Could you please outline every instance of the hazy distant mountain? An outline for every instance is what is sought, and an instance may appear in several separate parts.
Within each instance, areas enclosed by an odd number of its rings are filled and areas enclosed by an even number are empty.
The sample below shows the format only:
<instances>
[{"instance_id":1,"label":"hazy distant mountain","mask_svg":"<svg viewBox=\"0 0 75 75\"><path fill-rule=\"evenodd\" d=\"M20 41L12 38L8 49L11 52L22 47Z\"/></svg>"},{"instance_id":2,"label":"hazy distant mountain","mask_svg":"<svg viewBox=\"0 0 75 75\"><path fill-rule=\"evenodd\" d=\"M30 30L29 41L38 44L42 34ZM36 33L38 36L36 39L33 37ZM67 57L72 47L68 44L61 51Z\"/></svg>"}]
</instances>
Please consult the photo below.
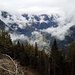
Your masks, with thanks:
<instances>
[{"instance_id":1,"label":"hazy distant mountain","mask_svg":"<svg viewBox=\"0 0 75 75\"><path fill-rule=\"evenodd\" d=\"M10 13L5 11L0 11L0 25L4 27L3 28L9 32L13 41L20 40L25 41L23 40L27 40L31 43L34 44L34 42L40 43L39 44L39 46L45 46L45 47L50 44L51 45L52 45L53 39L56 38L58 42L58 44L59 46L64 48L66 46L74 40L75 40L75 23L73 19L75 18L71 17L71 19L67 18L65 15L63 16L59 14L53 14L49 15L45 14L37 15L32 15L23 13L23 14Z\"/></svg>"}]
</instances>

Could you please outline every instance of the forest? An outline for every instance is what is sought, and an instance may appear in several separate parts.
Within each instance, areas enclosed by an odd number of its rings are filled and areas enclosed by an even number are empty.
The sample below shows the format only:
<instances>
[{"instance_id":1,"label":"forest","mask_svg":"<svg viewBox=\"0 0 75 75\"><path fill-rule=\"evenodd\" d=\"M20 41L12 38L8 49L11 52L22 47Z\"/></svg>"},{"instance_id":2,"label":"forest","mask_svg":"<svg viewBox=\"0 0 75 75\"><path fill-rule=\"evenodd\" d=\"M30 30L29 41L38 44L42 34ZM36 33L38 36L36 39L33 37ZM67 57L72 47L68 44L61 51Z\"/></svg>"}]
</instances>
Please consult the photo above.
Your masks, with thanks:
<instances>
[{"instance_id":1,"label":"forest","mask_svg":"<svg viewBox=\"0 0 75 75\"><path fill-rule=\"evenodd\" d=\"M62 51L64 50L59 47L58 46L56 39L55 38L52 46L50 50L49 51L51 52L47 53L46 54L45 49L39 50L37 42L35 42L35 46L34 46L28 43L30 42L26 41L24 42L26 43L22 43L18 41L17 43L13 43L11 39L9 34L7 34L9 33L2 30L0 30L0 54L6 54L13 58L13 59L18 61L23 66L29 66L34 69L35 69L43 75L75 75L75 41L74 41L70 44L68 46L65 53Z\"/></svg>"}]
</instances>

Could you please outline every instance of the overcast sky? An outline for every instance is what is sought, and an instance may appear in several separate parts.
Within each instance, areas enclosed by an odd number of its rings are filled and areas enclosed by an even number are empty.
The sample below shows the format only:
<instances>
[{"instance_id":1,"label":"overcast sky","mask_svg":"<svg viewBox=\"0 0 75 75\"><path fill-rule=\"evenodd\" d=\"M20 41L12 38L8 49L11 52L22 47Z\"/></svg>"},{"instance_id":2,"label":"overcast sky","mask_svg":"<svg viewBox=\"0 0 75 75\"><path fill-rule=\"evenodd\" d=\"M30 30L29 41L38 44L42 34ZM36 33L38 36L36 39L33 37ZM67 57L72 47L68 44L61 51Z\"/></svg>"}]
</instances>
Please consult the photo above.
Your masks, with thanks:
<instances>
[{"instance_id":1,"label":"overcast sky","mask_svg":"<svg viewBox=\"0 0 75 75\"><path fill-rule=\"evenodd\" d=\"M67 10L68 11L74 10L75 6L75 0L0 0L0 9L9 10L14 11L12 10L16 11L21 12L36 13L44 13L57 11L56 12Z\"/></svg>"}]
</instances>

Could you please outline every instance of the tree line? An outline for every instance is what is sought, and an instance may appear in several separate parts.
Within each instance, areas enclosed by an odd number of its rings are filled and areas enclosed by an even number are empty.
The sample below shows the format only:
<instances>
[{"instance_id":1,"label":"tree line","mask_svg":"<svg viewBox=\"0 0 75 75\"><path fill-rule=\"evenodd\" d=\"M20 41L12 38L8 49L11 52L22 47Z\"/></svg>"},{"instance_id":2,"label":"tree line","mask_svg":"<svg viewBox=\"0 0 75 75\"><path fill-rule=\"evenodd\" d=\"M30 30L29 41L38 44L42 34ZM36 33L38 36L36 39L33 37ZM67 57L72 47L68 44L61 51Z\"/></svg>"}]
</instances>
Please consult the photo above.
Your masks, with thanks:
<instances>
[{"instance_id":1,"label":"tree line","mask_svg":"<svg viewBox=\"0 0 75 75\"><path fill-rule=\"evenodd\" d=\"M21 43L18 41L17 43L13 43L11 40L10 35L6 32L2 30L1 32L0 30L0 54L7 54L11 56L11 57L19 62L21 62L19 63L23 66L30 66L30 67L35 69L43 75L75 75L75 41L74 41L70 44L69 45L67 49L67 52L65 53L64 54L63 50L58 47L56 39L55 39L53 44L50 50L48 51L50 51L48 55L45 51L45 49L39 50L37 42L35 42L35 46L32 45L27 42L29 41L25 41L25 43Z\"/></svg>"}]
</instances>

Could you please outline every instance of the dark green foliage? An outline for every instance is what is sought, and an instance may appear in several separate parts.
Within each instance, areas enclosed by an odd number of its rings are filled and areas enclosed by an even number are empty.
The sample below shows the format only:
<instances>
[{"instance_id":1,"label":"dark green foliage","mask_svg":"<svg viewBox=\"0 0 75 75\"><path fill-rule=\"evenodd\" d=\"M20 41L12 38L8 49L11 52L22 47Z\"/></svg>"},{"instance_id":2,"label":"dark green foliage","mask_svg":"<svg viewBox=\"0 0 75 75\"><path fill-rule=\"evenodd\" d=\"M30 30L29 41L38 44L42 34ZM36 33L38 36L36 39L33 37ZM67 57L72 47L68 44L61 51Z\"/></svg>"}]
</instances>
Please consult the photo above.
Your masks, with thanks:
<instances>
[{"instance_id":1,"label":"dark green foliage","mask_svg":"<svg viewBox=\"0 0 75 75\"><path fill-rule=\"evenodd\" d=\"M65 55L63 54L63 50L59 49L57 43L55 39L51 49L50 54L51 55L47 54L46 53L44 49L43 50L39 50L38 47L37 43L35 43L35 46L29 44L28 41L25 41L25 43L22 43L18 41L17 44L12 43L10 36L8 33L2 30L0 33L0 53L1 53L5 54L4 53L9 55L14 59L18 61L19 61L22 66L29 66L35 69L37 69L37 71L38 71L43 75L75 75L75 41L69 45L68 50L66 54L66 57L64 57Z\"/></svg>"},{"instance_id":2,"label":"dark green foliage","mask_svg":"<svg viewBox=\"0 0 75 75\"><path fill-rule=\"evenodd\" d=\"M69 67L70 65L71 75L75 75L75 41L73 41L68 47L67 60L70 64Z\"/></svg>"},{"instance_id":3,"label":"dark green foliage","mask_svg":"<svg viewBox=\"0 0 75 75\"><path fill-rule=\"evenodd\" d=\"M68 47L67 55L67 59L70 61L71 61L72 55L75 54L75 41L73 41Z\"/></svg>"},{"instance_id":4,"label":"dark green foliage","mask_svg":"<svg viewBox=\"0 0 75 75\"><path fill-rule=\"evenodd\" d=\"M55 39L51 49L50 60L50 65L51 69L50 67L51 73L51 75L62 75L62 64L63 66L62 61L63 63L62 58L62 54L57 45L57 43ZM57 71L57 69L58 69L58 70ZM60 71L60 72L59 73L59 71Z\"/></svg>"},{"instance_id":5,"label":"dark green foliage","mask_svg":"<svg viewBox=\"0 0 75 75\"><path fill-rule=\"evenodd\" d=\"M9 49L10 49L12 45L12 40L11 42L10 36L7 32L3 31L1 31L0 40L0 44L1 52L4 53L5 53L6 50L8 54L10 52Z\"/></svg>"},{"instance_id":6,"label":"dark green foliage","mask_svg":"<svg viewBox=\"0 0 75 75\"><path fill-rule=\"evenodd\" d=\"M37 43L35 43L35 50L34 61L34 68L36 69L37 68L38 60L38 50Z\"/></svg>"}]
</instances>

